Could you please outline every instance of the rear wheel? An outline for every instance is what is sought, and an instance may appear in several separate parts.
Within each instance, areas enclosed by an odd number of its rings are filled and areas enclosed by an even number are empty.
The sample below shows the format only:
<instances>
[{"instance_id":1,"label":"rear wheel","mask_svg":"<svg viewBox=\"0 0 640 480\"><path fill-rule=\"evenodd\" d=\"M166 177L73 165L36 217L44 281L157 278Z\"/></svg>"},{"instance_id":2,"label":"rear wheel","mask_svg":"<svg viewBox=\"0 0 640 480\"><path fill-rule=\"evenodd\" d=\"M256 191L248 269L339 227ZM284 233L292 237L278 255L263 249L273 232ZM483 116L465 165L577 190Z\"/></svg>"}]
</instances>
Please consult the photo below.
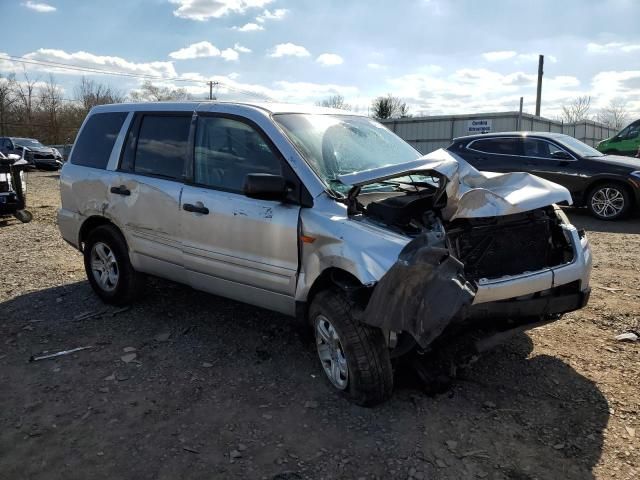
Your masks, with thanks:
<instances>
[{"instance_id":1,"label":"rear wheel","mask_svg":"<svg viewBox=\"0 0 640 480\"><path fill-rule=\"evenodd\" d=\"M130 303L137 295L142 285L143 279L141 274L135 271L130 262L126 243L121 233L113 225L104 225L96 228L89 233L83 249L86 274L89 281L94 290L104 302L119 305Z\"/></svg>"},{"instance_id":2,"label":"rear wheel","mask_svg":"<svg viewBox=\"0 0 640 480\"><path fill-rule=\"evenodd\" d=\"M388 399L391 395L393 387L393 374L388 348L381 329L364 325L354 318L355 308L344 296L341 292L331 290L319 293L313 300L309 312L315 335L317 352L321 365L330 384L349 400L358 405L365 406L374 406Z\"/></svg>"},{"instance_id":3,"label":"rear wheel","mask_svg":"<svg viewBox=\"0 0 640 480\"><path fill-rule=\"evenodd\" d=\"M628 191L623 185L616 183L604 183L593 188L588 195L588 201L587 205L592 215L601 220L615 220L623 217L628 213L632 203L631 197Z\"/></svg>"}]
</instances>

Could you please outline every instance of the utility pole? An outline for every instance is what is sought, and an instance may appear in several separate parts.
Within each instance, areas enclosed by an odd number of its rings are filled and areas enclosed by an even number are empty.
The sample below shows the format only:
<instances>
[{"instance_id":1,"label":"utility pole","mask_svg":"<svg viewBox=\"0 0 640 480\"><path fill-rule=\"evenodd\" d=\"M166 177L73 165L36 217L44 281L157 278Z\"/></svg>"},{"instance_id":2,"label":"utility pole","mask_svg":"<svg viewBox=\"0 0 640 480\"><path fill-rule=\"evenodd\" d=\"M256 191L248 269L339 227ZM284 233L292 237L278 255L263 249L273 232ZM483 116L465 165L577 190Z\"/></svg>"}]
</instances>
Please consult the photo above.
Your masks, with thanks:
<instances>
[{"instance_id":1,"label":"utility pole","mask_svg":"<svg viewBox=\"0 0 640 480\"><path fill-rule=\"evenodd\" d=\"M544 55L539 55L538 72L537 87L536 106L535 115L539 117L540 115L541 102L542 80L543 75Z\"/></svg>"},{"instance_id":2,"label":"utility pole","mask_svg":"<svg viewBox=\"0 0 640 480\"><path fill-rule=\"evenodd\" d=\"M209 100L213 100L213 86L214 82L213 81L209 81Z\"/></svg>"},{"instance_id":3,"label":"utility pole","mask_svg":"<svg viewBox=\"0 0 640 480\"><path fill-rule=\"evenodd\" d=\"M518 124L518 131L521 131L522 129L522 124L523 104L523 97L520 97L519 109Z\"/></svg>"}]
</instances>

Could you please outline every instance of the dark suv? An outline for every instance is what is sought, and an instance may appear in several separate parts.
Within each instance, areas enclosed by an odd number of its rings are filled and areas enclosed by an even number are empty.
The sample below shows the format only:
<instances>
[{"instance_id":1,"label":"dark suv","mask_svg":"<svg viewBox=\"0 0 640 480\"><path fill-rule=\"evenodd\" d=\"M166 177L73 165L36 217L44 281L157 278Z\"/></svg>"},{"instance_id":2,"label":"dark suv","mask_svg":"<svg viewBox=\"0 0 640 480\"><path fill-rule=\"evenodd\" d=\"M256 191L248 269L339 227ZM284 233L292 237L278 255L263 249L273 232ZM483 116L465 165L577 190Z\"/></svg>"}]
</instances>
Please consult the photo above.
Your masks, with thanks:
<instances>
[{"instance_id":1,"label":"dark suv","mask_svg":"<svg viewBox=\"0 0 640 480\"><path fill-rule=\"evenodd\" d=\"M461 156L480 171L500 172L525 171L547 179L566 187L570 192L575 206L586 206L595 217L605 220L612 220L624 217L634 207L640 205L640 160L622 156L606 155L570 136L556 133L534 132L504 132L506 133L484 134L456 138L447 149Z\"/></svg>"},{"instance_id":2,"label":"dark suv","mask_svg":"<svg viewBox=\"0 0 640 480\"><path fill-rule=\"evenodd\" d=\"M0 151L5 155L16 154L22 157L24 152L24 159L33 164L40 169L53 170L57 170L63 165L63 158L59 151L55 148L45 146L36 139L15 137L0 137Z\"/></svg>"}]
</instances>

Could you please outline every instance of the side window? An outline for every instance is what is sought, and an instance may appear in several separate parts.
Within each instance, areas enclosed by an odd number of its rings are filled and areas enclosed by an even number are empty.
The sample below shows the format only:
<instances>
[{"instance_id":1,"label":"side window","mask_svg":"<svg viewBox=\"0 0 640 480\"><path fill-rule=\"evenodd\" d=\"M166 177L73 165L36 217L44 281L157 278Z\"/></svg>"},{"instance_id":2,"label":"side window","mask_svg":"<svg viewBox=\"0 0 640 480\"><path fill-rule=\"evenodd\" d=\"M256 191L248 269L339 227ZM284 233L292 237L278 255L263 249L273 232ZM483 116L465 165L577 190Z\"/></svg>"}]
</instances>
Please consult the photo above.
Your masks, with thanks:
<instances>
[{"instance_id":1,"label":"side window","mask_svg":"<svg viewBox=\"0 0 640 480\"><path fill-rule=\"evenodd\" d=\"M524 138L522 143L523 145L523 155L525 156L552 159L555 152L566 152L555 145L543 140L531 138Z\"/></svg>"},{"instance_id":2,"label":"side window","mask_svg":"<svg viewBox=\"0 0 640 480\"><path fill-rule=\"evenodd\" d=\"M639 136L640 134L640 122L635 122L629 126L629 129L625 137L625 139L633 139Z\"/></svg>"},{"instance_id":3,"label":"side window","mask_svg":"<svg viewBox=\"0 0 640 480\"><path fill-rule=\"evenodd\" d=\"M253 173L265 173L282 175L282 164L279 156L275 154L259 132L249 125L243 122L226 118L205 116L199 118L196 132L195 149L194 182L198 184L229 191L242 192L246 175Z\"/></svg>"},{"instance_id":4,"label":"side window","mask_svg":"<svg viewBox=\"0 0 640 480\"><path fill-rule=\"evenodd\" d=\"M144 115L140 125L134 159L134 173L152 175L181 180L184 172L184 167L188 154L188 145L191 116L153 115Z\"/></svg>"},{"instance_id":5,"label":"side window","mask_svg":"<svg viewBox=\"0 0 640 480\"><path fill-rule=\"evenodd\" d=\"M520 138L492 138L474 141L469 147L469 148L481 151L486 153L510 155L519 155L520 151L519 146L520 142Z\"/></svg>"},{"instance_id":6,"label":"side window","mask_svg":"<svg viewBox=\"0 0 640 480\"><path fill-rule=\"evenodd\" d=\"M69 163L95 168L105 169L115 142L120 130L127 115L127 112L115 112L111 113L100 113L92 115L88 120L81 132L75 143L72 157Z\"/></svg>"}]
</instances>

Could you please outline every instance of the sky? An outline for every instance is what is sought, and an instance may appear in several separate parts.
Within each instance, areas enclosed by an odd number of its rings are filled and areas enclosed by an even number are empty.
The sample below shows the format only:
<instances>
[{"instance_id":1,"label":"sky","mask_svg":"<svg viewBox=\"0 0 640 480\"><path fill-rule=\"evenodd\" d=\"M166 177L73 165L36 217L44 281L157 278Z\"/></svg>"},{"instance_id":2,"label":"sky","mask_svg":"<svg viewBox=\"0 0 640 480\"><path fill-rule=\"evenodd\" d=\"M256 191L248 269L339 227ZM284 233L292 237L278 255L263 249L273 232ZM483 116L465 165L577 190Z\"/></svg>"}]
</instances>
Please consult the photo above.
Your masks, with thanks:
<instances>
[{"instance_id":1,"label":"sky","mask_svg":"<svg viewBox=\"0 0 640 480\"><path fill-rule=\"evenodd\" d=\"M140 87L143 78L95 74L7 60L10 56L33 62L51 62L156 78L153 83L185 88L197 98L205 98L209 91L206 81L217 81L215 93L222 100L250 100L260 98L299 103L313 103L338 93L357 111L366 112L374 97L390 93L406 101L412 115L440 115L518 110L519 98L523 95L525 112L534 112L538 55L545 54L545 70L542 95L542 116L557 118L563 105L580 95L591 95L593 115L613 101L624 102L632 117L640 118L640 0L375 0L0 0L0 18L4 19L0 47L0 73L46 80L51 72L70 99L81 75L109 84L125 93Z\"/></svg>"}]
</instances>

